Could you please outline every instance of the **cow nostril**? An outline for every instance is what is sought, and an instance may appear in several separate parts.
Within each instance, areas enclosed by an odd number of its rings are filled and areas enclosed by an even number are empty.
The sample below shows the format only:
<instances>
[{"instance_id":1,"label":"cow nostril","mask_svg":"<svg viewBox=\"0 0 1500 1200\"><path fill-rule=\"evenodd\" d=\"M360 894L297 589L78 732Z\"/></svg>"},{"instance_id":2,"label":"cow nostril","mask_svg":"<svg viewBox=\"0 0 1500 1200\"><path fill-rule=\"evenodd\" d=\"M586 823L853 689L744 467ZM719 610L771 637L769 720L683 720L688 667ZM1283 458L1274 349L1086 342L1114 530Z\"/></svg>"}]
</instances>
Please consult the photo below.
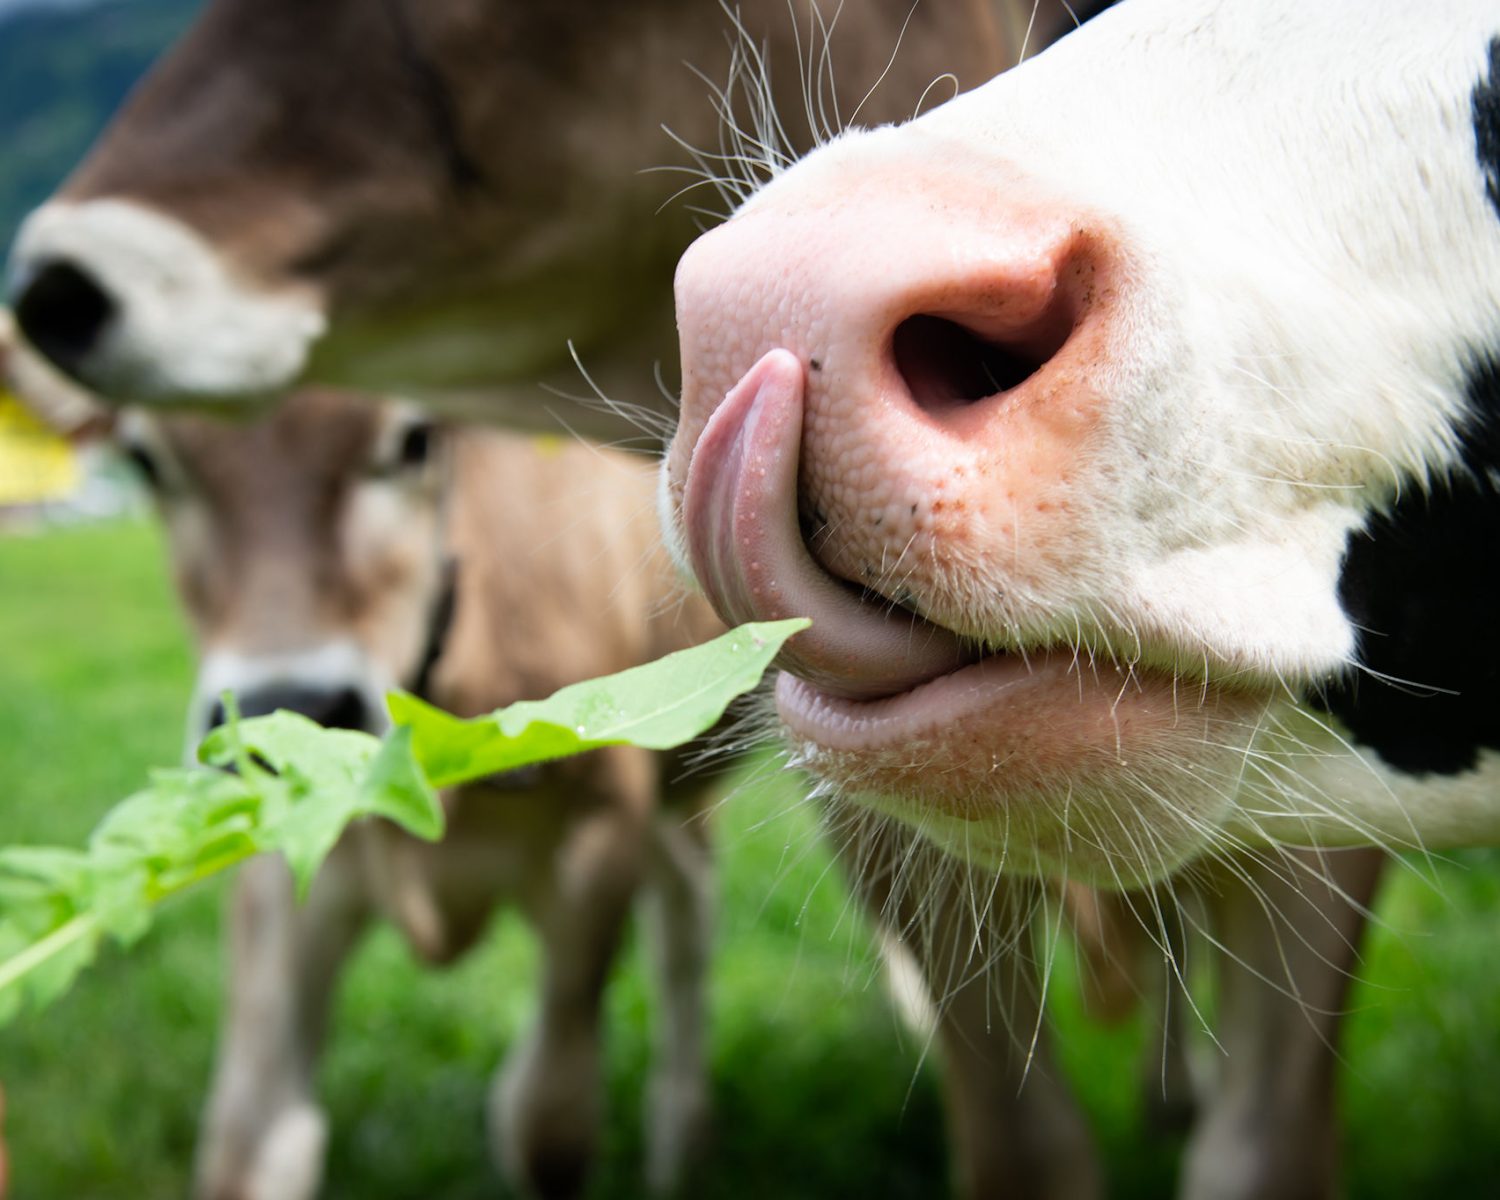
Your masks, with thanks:
<instances>
[{"instance_id":1,"label":"cow nostril","mask_svg":"<svg viewBox=\"0 0 1500 1200\"><path fill-rule=\"evenodd\" d=\"M18 325L32 344L61 367L72 371L95 345L117 311L115 300L86 272L66 260L54 260L44 264L22 288L15 302L15 317Z\"/></svg>"},{"instance_id":2,"label":"cow nostril","mask_svg":"<svg viewBox=\"0 0 1500 1200\"><path fill-rule=\"evenodd\" d=\"M308 714L328 728L362 730L368 727L369 712L360 694L352 688L344 688L332 695L321 714L313 713Z\"/></svg>"},{"instance_id":3,"label":"cow nostril","mask_svg":"<svg viewBox=\"0 0 1500 1200\"><path fill-rule=\"evenodd\" d=\"M991 340L950 319L924 313L902 320L893 334L892 351L896 367L916 403L924 410L935 411L961 407L1010 390L1025 382L1058 351L1065 340L1072 324L1060 313L1050 313L1033 328L1003 341Z\"/></svg>"},{"instance_id":4,"label":"cow nostril","mask_svg":"<svg viewBox=\"0 0 1500 1200\"><path fill-rule=\"evenodd\" d=\"M893 349L896 365L916 402L925 409L939 409L973 402L1014 387L1031 375L1039 364L1007 348L985 340L953 321L931 315L917 315L902 321L893 334Z\"/></svg>"},{"instance_id":5,"label":"cow nostril","mask_svg":"<svg viewBox=\"0 0 1500 1200\"><path fill-rule=\"evenodd\" d=\"M281 708L301 714L328 728L372 731L371 712L359 690L351 687L328 690L288 684L261 688L238 697L238 706L241 716L246 718L266 715ZM208 728L214 728L224 723L227 715L221 702L215 702L208 713Z\"/></svg>"}]
</instances>

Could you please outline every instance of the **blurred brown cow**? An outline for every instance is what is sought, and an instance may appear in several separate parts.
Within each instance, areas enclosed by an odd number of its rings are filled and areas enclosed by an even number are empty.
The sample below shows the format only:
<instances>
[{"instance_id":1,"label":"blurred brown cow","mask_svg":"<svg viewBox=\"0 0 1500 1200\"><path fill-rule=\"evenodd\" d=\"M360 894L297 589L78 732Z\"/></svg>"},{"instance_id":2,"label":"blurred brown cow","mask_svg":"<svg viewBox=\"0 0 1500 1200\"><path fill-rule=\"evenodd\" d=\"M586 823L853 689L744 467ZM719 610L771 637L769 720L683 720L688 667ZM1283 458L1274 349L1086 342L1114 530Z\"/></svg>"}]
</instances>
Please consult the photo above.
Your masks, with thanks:
<instances>
[{"instance_id":1,"label":"blurred brown cow","mask_svg":"<svg viewBox=\"0 0 1500 1200\"><path fill-rule=\"evenodd\" d=\"M701 600L682 597L654 534L652 465L621 453L436 426L409 406L371 404L342 393L301 393L255 424L126 413L116 436L149 481L168 534L172 566L202 656L188 734L193 741L223 717L218 696L230 690L246 715L287 707L334 726L382 730L384 690L402 685L461 715L477 714L696 644L722 630ZM661 1007L648 1119L648 1178L654 1192L678 1186L700 1140L707 1114L702 993L708 954L710 879L702 811L711 780L683 774L682 757L619 747L447 792L448 837L430 846L376 821L348 831L299 907L280 859L260 859L243 869L234 903L229 1016L198 1157L198 1196L290 1200L316 1192L327 1130L313 1093L313 1066L339 966L372 915L392 920L421 959L445 963L467 950L499 903L516 903L544 943L540 1017L530 1037L512 1053L491 1094L491 1147L515 1184L539 1196L579 1195L598 1140L602 1103L599 1056L600 999L632 899L644 895L661 976Z\"/></svg>"}]
</instances>

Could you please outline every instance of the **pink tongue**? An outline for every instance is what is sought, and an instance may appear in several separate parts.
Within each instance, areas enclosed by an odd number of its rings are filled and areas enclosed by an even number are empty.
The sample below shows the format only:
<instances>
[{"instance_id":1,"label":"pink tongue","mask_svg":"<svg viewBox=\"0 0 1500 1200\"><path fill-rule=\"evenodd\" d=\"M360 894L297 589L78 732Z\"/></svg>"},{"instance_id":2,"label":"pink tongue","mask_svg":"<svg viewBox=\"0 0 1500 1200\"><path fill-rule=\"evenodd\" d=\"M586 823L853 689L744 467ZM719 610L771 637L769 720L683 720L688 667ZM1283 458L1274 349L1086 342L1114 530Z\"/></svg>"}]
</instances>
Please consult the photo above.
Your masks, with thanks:
<instances>
[{"instance_id":1,"label":"pink tongue","mask_svg":"<svg viewBox=\"0 0 1500 1200\"><path fill-rule=\"evenodd\" d=\"M812 618L812 628L796 636L778 658L778 665L827 692L858 700L900 693L974 660L953 634L908 613L863 600L814 561L800 533L797 508L797 481L803 414L803 368L795 356L783 349L768 352L735 386L709 420L694 449L685 489L684 516L693 568L719 615L730 624L802 616Z\"/></svg>"}]
</instances>

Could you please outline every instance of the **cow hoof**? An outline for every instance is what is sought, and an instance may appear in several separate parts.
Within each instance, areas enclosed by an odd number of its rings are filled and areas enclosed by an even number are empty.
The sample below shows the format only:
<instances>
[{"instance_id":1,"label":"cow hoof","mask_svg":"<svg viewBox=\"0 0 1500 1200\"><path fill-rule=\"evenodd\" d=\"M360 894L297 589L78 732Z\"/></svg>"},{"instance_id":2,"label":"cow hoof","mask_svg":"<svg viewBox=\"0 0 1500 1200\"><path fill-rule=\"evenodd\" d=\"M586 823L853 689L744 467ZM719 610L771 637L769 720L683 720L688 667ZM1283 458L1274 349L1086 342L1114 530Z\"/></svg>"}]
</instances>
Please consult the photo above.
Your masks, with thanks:
<instances>
[{"instance_id":1,"label":"cow hoof","mask_svg":"<svg viewBox=\"0 0 1500 1200\"><path fill-rule=\"evenodd\" d=\"M201 1149L193 1195L196 1200L314 1200L321 1180L327 1140L327 1119L317 1106L305 1102L283 1109L262 1127L257 1120L253 1130L243 1121L232 1128L219 1126L210 1130Z\"/></svg>"},{"instance_id":2,"label":"cow hoof","mask_svg":"<svg viewBox=\"0 0 1500 1200\"><path fill-rule=\"evenodd\" d=\"M309 1104L300 1104L279 1114L271 1124L255 1158L245 1192L246 1200L314 1200L321 1180L327 1141L327 1119L319 1109Z\"/></svg>"},{"instance_id":3,"label":"cow hoof","mask_svg":"<svg viewBox=\"0 0 1500 1200\"><path fill-rule=\"evenodd\" d=\"M712 1137L712 1114L706 1087L701 1079L686 1083L669 1080L655 1080L650 1087L649 1102L650 1119L645 1174L648 1192L653 1198L689 1195L686 1185L693 1176L695 1168L705 1160Z\"/></svg>"},{"instance_id":4,"label":"cow hoof","mask_svg":"<svg viewBox=\"0 0 1500 1200\"><path fill-rule=\"evenodd\" d=\"M594 1068L572 1060L554 1047L546 1054L535 1036L513 1049L490 1092L488 1122L491 1153L503 1177L520 1194L550 1200L570 1200L583 1194L595 1155L601 1105L592 1083Z\"/></svg>"}]
</instances>

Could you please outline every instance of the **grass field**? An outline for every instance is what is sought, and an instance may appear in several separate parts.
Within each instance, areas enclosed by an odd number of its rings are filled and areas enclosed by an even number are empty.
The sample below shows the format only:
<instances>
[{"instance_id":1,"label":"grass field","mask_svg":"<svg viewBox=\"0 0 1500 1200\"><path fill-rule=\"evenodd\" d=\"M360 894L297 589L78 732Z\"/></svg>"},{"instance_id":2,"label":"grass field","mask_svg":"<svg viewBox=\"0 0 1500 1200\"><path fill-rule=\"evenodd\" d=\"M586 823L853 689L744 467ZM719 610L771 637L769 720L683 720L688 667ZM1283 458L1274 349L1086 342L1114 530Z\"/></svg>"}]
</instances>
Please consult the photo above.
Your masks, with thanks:
<instances>
[{"instance_id":1,"label":"grass field","mask_svg":"<svg viewBox=\"0 0 1500 1200\"><path fill-rule=\"evenodd\" d=\"M776 793L743 797L722 812L723 915L713 989L717 1150L704 1197L940 1197L945 1168L935 1071L897 1026L871 973L867 939L821 849L807 851L813 823L803 811L780 817L796 783L784 775ZM177 759L191 664L150 527L125 524L0 541L0 841L80 842L102 810L155 766ZM0 1076L8 1090L15 1196L24 1200L182 1196L213 1045L222 962L215 926L223 894L211 888L179 904L133 955L111 954L57 1007L0 1032ZM1466 852L1438 868L1439 891L1401 871L1387 888L1352 1005L1342 1082L1349 1195L1359 1197L1494 1195L1500 1147L1500 857ZM527 1018L534 956L523 929L504 919L480 951L447 973L420 973L388 931L370 938L348 972L320 1082L334 1123L327 1196L368 1200L459 1200L500 1191L485 1161L480 1112L488 1075ZM1177 1148L1141 1134L1135 1092L1138 1030L1101 1031L1081 1021L1066 977L1056 995L1064 1057L1099 1130L1117 1196L1167 1196ZM594 1193L602 1198L638 1195L639 1101L650 999L632 948L609 997L611 1122L608 1153Z\"/></svg>"}]
</instances>

